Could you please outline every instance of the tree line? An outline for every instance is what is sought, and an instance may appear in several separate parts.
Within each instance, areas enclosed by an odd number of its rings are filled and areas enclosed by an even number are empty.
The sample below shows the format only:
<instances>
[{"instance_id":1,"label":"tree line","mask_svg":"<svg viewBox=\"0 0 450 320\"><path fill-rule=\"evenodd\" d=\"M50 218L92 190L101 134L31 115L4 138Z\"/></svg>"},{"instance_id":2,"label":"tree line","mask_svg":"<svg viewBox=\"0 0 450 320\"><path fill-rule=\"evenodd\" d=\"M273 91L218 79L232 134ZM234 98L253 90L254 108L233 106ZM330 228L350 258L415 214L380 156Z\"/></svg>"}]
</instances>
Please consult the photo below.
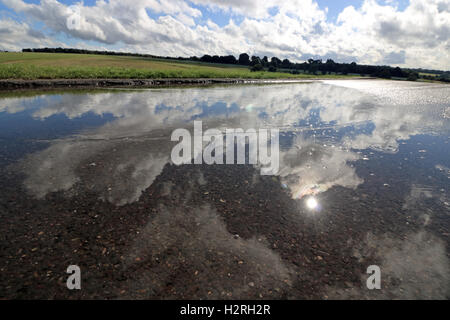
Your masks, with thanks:
<instances>
[{"instance_id":1,"label":"tree line","mask_svg":"<svg viewBox=\"0 0 450 320\"><path fill-rule=\"evenodd\" d=\"M427 79L450 82L450 72L432 70L414 69L410 69L388 66L366 65L358 64L354 62L348 63L338 63L331 59L324 61L321 59L310 59L301 63L296 63L292 62L287 59L282 60L277 57L267 57L251 56L246 53L241 53L237 58L233 55L227 55L223 56L206 54L200 57L195 56L189 57L180 57L158 56L154 55L123 52L103 51L69 48L35 48L33 49L22 49L23 52L73 53L80 54L88 54L111 55L145 57L149 58L178 60L234 65L248 66L252 71L287 72L294 74L307 73L315 75L319 74L356 74L389 79L394 78L405 78L409 80L417 80L419 77ZM427 71L428 75L420 75L422 71Z\"/></svg>"},{"instance_id":2,"label":"tree line","mask_svg":"<svg viewBox=\"0 0 450 320\"><path fill-rule=\"evenodd\" d=\"M322 74L353 74L368 75L383 78L393 78L391 77L407 78L415 81L418 77L418 73L411 70L402 69L398 67L367 65L361 65L354 62L350 63L338 63L331 59L327 59L324 63L322 59L309 59L302 63L296 63L292 62L287 59L282 60L277 57L272 57L269 59L266 55L262 58L255 56L250 56L246 53L242 53L237 60L234 56L215 56L205 55L200 58L191 56L191 60L213 63L234 64L249 66L252 71L259 71L263 70L274 71L289 72L294 74L299 73Z\"/></svg>"}]
</instances>

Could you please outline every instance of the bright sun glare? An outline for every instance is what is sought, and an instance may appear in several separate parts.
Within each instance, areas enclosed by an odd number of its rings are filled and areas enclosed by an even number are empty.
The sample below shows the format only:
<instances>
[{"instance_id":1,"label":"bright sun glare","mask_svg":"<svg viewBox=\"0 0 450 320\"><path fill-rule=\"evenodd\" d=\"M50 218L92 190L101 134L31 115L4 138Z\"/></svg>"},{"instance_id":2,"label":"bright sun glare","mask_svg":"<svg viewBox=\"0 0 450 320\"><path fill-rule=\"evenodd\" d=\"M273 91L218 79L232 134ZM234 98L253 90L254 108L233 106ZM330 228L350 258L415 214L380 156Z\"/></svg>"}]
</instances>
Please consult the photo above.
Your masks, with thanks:
<instances>
[{"instance_id":1,"label":"bright sun glare","mask_svg":"<svg viewBox=\"0 0 450 320\"><path fill-rule=\"evenodd\" d=\"M313 197L309 197L306 202L307 207L312 210L317 208L318 204L316 199Z\"/></svg>"}]
</instances>

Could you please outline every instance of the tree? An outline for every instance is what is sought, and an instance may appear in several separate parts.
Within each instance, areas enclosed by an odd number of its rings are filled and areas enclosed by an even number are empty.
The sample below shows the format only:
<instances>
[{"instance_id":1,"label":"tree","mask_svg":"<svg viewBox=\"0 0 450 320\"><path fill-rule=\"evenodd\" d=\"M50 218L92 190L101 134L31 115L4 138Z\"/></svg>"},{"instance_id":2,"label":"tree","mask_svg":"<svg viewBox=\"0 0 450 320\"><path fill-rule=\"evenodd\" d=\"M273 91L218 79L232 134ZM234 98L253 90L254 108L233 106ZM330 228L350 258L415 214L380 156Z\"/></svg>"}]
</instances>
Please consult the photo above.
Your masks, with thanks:
<instances>
[{"instance_id":1,"label":"tree","mask_svg":"<svg viewBox=\"0 0 450 320\"><path fill-rule=\"evenodd\" d=\"M260 58L256 56L252 56L251 58L251 62L250 65L253 66L257 65L258 64L262 65L261 59Z\"/></svg>"},{"instance_id":2,"label":"tree","mask_svg":"<svg viewBox=\"0 0 450 320\"><path fill-rule=\"evenodd\" d=\"M391 74L390 69L392 68L385 66L384 66L376 68L378 69L373 75L377 77L388 79L392 78L391 77Z\"/></svg>"},{"instance_id":3,"label":"tree","mask_svg":"<svg viewBox=\"0 0 450 320\"><path fill-rule=\"evenodd\" d=\"M288 59L284 59L281 64L282 67L285 68L291 68L291 63Z\"/></svg>"},{"instance_id":4,"label":"tree","mask_svg":"<svg viewBox=\"0 0 450 320\"><path fill-rule=\"evenodd\" d=\"M349 66L348 67L348 72L353 73L357 73L357 64L355 62L351 62Z\"/></svg>"},{"instance_id":5,"label":"tree","mask_svg":"<svg viewBox=\"0 0 450 320\"><path fill-rule=\"evenodd\" d=\"M393 70L392 70L391 74L395 77L403 77L403 73L401 69L398 67L397 67Z\"/></svg>"},{"instance_id":6,"label":"tree","mask_svg":"<svg viewBox=\"0 0 450 320\"><path fill-rule=\"evenodd\" d=\"M408 75L407 80L410 81L416 81L418 78L418 73L414 72L410 72Z\"/></svg>"},{"instance_id":7,"label":"tree","mask_svg":"<svg viewBox=\"0 0 450 320\"><path fill-rule=\"evenodd\" d=\"M261 71L263 70L263 66L260 64L256 64L252 66L250 70L253 72L256 71Z\"/></svg>"},{"instance_id":8,"label":"tree","mask_svg":"<svg viewBox=\"0 0 450 320\"><path fill-rule=\"evenodd\" d=\"M248 54L246 53L241 53L239 56L238 63L242 65L249 65L250 63L250 58Z\"/></svg>"},{"instance_id":9,"label":"tree","mask_svg":"<svg viewBox=\"0 0 450 320\"><path fill-rule=\"evenodd\" d=\"M330 72L335 72L336 70L336 63L331 59L327 59L326 63L325 64L325 70L328 70Z\"/></svg>"},{"instance_id":10,"label":"tree","mask_svg":"<svg viewBox=\"0 0 450 320\"><path fill-rule=\"evenodd\" d=\"M262 60L262 65L266 67L269 65L268 57L266 56L264 56Z\"/></svg>"},{"instance_id":11,"label":"tree","mask_svg":"<svg viewBox=\"0 0 450 320\"><path fill-rule=\"evenodd\" d=\"M233 55L230 55L222 57L223 63L228 64L236 64L237 62L237 60Z\"/></svg>"},{"instance_id":12,"label":"tree","mask_svg":"<svg viewBox=\"0 0 450 320\"><path fill-rule=\"evenodd\" d=\"M203 62L212 62L212 57L209 55L205 55L203 56L199 59Z\"/></svg>"},{"instance_id":13,"label":"tree","mask_svg":"<svg viewBox=\"0 0 450 320\"><path fill-rule=\"evenodd\" d=\"M275 57L272 57L271 60L270 65L276 68L280 66L282 62L279 58Z\"/></svg>"}]
</instances>

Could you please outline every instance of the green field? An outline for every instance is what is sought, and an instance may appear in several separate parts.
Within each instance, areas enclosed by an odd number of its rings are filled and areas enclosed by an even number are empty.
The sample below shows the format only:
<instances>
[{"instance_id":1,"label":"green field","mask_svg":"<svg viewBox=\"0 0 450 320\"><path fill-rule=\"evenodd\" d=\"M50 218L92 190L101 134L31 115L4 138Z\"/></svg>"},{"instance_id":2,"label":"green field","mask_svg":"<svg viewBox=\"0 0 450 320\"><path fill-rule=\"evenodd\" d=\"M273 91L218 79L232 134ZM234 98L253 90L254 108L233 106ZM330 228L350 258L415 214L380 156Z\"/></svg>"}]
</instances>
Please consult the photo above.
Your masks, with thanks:
<instances>
[{"instance_id":1,"label":"green field","mask_svg":"<svg viewBox=\"0 0 450 320\"><path fill-rule=\"evenodd\" d=\"M251 72L248 67L232 65L215 64L186 61L174 61L170 60L139 57L84 54L52 53L24 53L0 52L0 79L76 79L121 78L140 79L147 78L251 78L255 79L308 78L347 78L352 76L331 75L321 76L306 74L296 75L278 72Z\"/></svg>"},{"instance_id":2,"label":"green field","mask_svg":"<svg viewBox=\"0 0 450 320\"><path fill-rule=\"evenodd\" d=\"M419 75L422 76L426 76L439 77L439 74L429 73L419 72Z\"/></svg>"}]
</instances>

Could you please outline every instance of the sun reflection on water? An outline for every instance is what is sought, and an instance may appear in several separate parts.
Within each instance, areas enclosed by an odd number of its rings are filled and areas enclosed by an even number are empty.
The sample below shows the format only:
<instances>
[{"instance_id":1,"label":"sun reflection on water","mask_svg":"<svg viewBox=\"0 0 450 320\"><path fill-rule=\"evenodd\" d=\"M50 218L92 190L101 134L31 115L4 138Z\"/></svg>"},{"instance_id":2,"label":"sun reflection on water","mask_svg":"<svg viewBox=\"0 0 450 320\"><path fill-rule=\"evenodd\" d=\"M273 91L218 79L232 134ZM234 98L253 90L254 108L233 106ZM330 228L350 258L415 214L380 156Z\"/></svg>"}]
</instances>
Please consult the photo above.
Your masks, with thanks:
<instances>
[{"instance_id":1,"label":"sun reflection on water","mask_svg":"<svg viewBox=\"0 0 450 320\"><path fill-rule=\"evenodd\" d=\"M319 205L315 197L310 197L306 199L306 206L309 208L307 209L313 210L317 210L319 206Z\"/></svg>"}]
</instances>

